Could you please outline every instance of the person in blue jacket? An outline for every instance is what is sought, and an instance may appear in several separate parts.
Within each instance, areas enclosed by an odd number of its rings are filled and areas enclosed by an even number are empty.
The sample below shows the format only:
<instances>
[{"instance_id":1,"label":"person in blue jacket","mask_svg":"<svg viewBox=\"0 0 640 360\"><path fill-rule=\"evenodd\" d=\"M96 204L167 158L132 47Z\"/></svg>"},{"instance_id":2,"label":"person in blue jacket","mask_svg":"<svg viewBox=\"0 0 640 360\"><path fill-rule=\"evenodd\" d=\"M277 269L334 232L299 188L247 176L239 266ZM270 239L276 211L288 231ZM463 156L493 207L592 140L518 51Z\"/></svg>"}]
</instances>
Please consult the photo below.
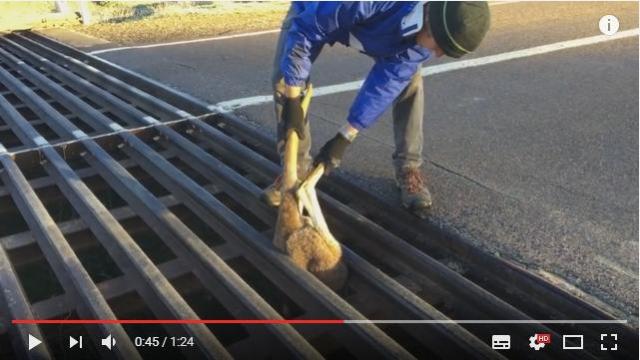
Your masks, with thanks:
<instances>
[{"instance_id":1,"label":"person in blue jacket","mask_svg":"<svg viewBox=\"0 0 640 360\"><path fill-rule=\"evenodd\" d=\"M298 177L303 178L311 164L323 163L327 173L339 166L342 156L359 132L373 125L388 107L393 106L393 122L395 149L392 158L403 205L423 218L433 202L420 168L422 164L424 99L421 64L433 57L447 56L458 58L475 50L483 39L489 27L490 17L487 3L442 1L416 2L293 2L284 22L276 50L272 80L278 131L278 152L282 155L285 135L289 129L296 130L300 139L298 162ZM356 49L372 58L375 62L357 95L348 113L347 122L332 139L325 144L313 160L309 153L311 146L309 124L300 106L309 82L311 67L325 44L333 45L337 42ZM280 204L279 179L262 193L264 200L275 207Z\"/></svg>"}]
</instances>

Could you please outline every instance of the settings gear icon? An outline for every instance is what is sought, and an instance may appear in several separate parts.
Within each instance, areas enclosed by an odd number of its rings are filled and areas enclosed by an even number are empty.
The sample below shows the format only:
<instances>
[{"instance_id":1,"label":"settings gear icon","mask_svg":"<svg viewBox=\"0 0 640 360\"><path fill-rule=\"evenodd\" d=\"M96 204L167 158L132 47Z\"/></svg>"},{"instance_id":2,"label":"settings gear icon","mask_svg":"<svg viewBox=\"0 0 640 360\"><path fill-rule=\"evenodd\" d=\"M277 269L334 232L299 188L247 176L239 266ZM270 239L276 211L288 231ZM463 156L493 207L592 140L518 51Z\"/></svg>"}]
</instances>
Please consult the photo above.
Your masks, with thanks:
<instances>
[{"instance_id":1,"label":"settings gear icon","mask_svg":"<svg viewBox=\"0 0 640 360\"><path fill-rule=\"evenodd\" d=\"M537 336L534 335L529 338L529 346L537 351L545 347L545 343L538 343L536 340Z\"/></svg>"}]
</instances>

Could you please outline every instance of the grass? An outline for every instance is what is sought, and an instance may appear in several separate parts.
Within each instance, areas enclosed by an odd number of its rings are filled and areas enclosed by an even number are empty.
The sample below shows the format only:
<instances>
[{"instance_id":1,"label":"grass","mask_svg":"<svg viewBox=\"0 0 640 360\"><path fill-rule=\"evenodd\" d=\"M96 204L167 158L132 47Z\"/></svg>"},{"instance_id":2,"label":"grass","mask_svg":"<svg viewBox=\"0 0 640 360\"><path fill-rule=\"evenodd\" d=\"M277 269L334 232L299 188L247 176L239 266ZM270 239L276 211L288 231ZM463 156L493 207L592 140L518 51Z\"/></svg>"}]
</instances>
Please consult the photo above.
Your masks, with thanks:
<instances>
[{"instance_id":1,"label":"grass","mask_svg":"<svg viewBox=\"0 0 640 360\"><path fill-rule=\"evenodd\" d=\"M53 2L0 2L0 31L8 31L18 29L23 29L33 27L45 27L57 24L69 23L74 21L75 15L71 13L69 14L60 14L54 13L55 6Z\"/></svg>"},{"instance_id":2,"label":"grass","mask_svg":"<svg viewBox=\"0 0 640 360\"><path fill-rule=\"evenodd\" d=\"M89 24L82 24L79 2L68 2L69 11L65 14L54 13L54 2L0 2L0 31L30 28L40 28L61 27L84 33L122 45L141 44L190 39L245 32L273 29L279 26L289 6L288 2L170 2L91 2L87 4L92 19Z\"/></svg>"}]
</instances>

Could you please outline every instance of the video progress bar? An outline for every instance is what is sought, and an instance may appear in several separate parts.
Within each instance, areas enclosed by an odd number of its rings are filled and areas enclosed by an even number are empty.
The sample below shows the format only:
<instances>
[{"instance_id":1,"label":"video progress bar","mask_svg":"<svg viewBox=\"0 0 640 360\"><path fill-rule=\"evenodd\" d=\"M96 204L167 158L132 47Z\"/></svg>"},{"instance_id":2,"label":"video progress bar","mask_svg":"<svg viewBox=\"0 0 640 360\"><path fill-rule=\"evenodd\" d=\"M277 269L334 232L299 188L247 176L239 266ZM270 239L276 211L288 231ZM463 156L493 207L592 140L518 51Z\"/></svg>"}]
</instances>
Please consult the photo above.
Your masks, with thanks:
<instances>
[{"instance_id":1,"label":"video progress bar","mask_svg":"<svg viewBox=\"0 0 640 360\"><path fill-rule=\"evenodd\" d=\"M270 325L277 324L325 324L327 325L344 324L346 320L334 319L14 319L11 324L73 324L77 325L96 324L189 324L218 324L235 325L258 324Z\"/></svg>"},{"instance_id":2,"label":"video progress bar","mask_svg":"<svg viewBox=\"0 0 640 360\"><path fill-rule=\"evenodd\" d=\"M345 320L345 324L625 324L629 321L624 319L602 320L566 320L544 319L539 320Z\"/></svg>"},{"instance_id":3,"label":"video progress bar","mask_svg":"<svg viewBox=\"0 0 640 360\"><path fill-rule=\"evenodd\" d=\"M15 325L24 324L72 324L79 325L102 324L216 324L239 325L255 324L272 325L282 324L297 325L332 325L355 324L471 324L627 324L628 320L623 319L605 320L560 320L556 319L522 320L408 320L404 319L388 320L354 320L332 319L14 319L11 323Z\"/></svg>"}]
</instances>

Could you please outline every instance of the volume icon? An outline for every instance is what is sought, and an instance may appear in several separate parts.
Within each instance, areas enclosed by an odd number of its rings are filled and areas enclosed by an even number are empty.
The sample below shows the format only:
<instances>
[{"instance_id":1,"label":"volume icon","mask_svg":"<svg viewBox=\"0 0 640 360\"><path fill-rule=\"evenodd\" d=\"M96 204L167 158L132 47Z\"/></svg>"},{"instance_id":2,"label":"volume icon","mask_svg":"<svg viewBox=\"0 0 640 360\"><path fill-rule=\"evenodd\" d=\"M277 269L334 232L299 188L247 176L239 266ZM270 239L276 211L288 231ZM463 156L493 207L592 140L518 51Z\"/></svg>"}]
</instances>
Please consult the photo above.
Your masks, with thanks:
<instances>
[{"instance_id":1,"label":"volume icon","mask_svg":"<svg viewBox=\"0 0 640 360\"><path fill-rule=\"evenodd\" d=\"M101 345L107 347L110 351L114 345L115 346L116 343L115 338L114 338L110 335L105 338L101 339Z\"/></svg>"}]
</instances>

